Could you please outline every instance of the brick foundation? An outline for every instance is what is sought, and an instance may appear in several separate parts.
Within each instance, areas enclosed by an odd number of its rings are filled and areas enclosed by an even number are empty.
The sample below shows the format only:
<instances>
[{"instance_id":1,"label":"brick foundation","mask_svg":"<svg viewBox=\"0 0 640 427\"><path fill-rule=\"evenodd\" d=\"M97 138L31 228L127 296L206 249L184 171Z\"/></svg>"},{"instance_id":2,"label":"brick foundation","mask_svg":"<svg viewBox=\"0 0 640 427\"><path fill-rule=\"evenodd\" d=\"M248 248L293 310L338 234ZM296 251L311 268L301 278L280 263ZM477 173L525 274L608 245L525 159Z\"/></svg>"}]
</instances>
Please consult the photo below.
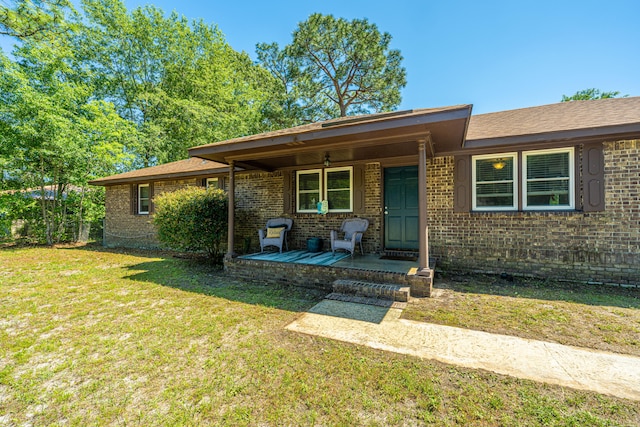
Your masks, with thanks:
<instances>
[{"instance_id":1,"label":"brick foundation","mask_svg":"<svg viewBox=\"0 0 640 427\"><path fill-rule=\"evenodd\" d=\"M286 285L304 287L324 290L328 292L332 292L332 285L335 280L347 278L351 279L385 284L385 283L408 286L412 289L411 296L429 297L431 293L431 286L425 287L425 278L406 274L380 271L338 268L331 266L324 266L251 260L236 258L225 258L225 270L233 277L249 281L279 285ZM420 289L419 294L414 294L413 288Z\"/></svg>"}]
</instances>

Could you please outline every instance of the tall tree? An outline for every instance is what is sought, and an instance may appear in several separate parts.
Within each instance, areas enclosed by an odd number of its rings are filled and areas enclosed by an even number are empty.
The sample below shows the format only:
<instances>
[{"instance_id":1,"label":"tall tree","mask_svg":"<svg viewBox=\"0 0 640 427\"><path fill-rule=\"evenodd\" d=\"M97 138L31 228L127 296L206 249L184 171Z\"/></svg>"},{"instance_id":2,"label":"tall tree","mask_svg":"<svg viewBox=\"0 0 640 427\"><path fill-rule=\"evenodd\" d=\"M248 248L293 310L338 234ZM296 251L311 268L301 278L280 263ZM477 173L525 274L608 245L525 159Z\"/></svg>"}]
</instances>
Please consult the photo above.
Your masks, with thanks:
<instances>
[{"instance_id":1,"label":"tall tree","mask_svg":"<svg viewBox=\"0 0 640 427\"><path fill-rule=\"evenodd\" d=\"M278 43L260 43L256 45L258 63L268 70L275 79L274 84L274 97L273 102L267 105L266 118L272 123L275 128L289 128L304 122L306 117L311 117L315 108L314 104L302 106L298 101L301 96L297 82L300 77L300 69L298 61L281 50Z\"/></svg>"},{"instance_id":2,"label":"tall tree","mask_svg":"<svg viewBox=\"0 0 640 427\"><path fill-rule=\"evenodd\" d=\"M395 109L401 101L400 91L406 84L406 70L401 66L402 58L399 50L389 49L391 34L380 32L375 24L370 23L365 19L346 20L316 13L300 24L293 34L293 42L280 52L275 44L261 44L257 46L259 61L277 76L276 70L288 71L297 68L291 76L294 80L295 92L298 104L306 116L304 121L312 121L355 114L385 111Z\"/></svg>"},{"instance_id":3,"label":"tall tree","mask_svg":"<svg viewBox=\"0 0 640 427\"><path fill-rule=\"evenodd\" d=\"M73 211L82 217L82 210L77 206L71 210L69 192L73 187L80 188L83 195L88 180L102 174L115 172L119 163L125 161L124 140L135 132L116 113L112 104L92 99L90 87L84 85L76 70L69 65L73 63L73 51L63 38L54 41L38 42L28 41L12 55L18 60L14 63L0 52L0 115L2 122L0 129L0 157L4 158L11 175L20 181L20 188L37 188L43 227L43 240L51 245L64 237L68 213Z\"/></svg>"},{"instance_id":4,"label":"tall tree","mask_svg":"<svg viewBox=\"0 0 640 427\"><path fill-rule=\"evenodd\" d=\"M77 41L78 47L97 77L96 86L97 95L113 102L123 117L134 122L140 131L141 139L133 149L139 161L138 166L145 166L186 158L188 147L262 131L264 127L263 110L272 93L273 79L265 70L252 64L247 54L235 52L227 43L218 28L199 21L191 22L175 13L166 17L160 8L148 6L128 12L121 0L83 0L83 7L86 14L86 25Z\"/></svg>"},{"instance_id":5,"label":"tall tree","mask_svg":"<svg viewBox=\"0 0 640 427\"><path fill-rule=\"evenodd\" d=\"M565 102L581 100L590 100L601 99L614 98L619 97L620 93L619 91L601 92L599 89L591 88L576 92L574 95L570 96L562 95L561 102ZM622 97L628 96L627 94Z\"/></svg>"}]
</instances>

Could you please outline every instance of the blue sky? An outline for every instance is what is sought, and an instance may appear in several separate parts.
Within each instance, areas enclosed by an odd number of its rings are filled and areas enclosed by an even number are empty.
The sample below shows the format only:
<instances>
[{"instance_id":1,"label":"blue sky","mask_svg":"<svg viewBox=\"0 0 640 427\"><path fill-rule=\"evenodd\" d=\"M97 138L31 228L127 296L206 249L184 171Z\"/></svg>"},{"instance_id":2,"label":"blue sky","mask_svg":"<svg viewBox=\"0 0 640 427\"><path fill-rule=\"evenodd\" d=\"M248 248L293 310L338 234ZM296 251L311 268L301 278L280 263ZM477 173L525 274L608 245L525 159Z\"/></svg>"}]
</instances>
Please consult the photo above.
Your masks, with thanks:
<instances>
[{"instance_id":1,"label":"blue sky","mask_svg":"<svg viewBox=\"0 0 640 427\"><path fill-rule=\"evenodd\" d=\"M338 0L254 1L185 0L181 2L165 0L123 0L129 9L151 3L168 12L174 10L190 18L202 18L205 22L218 25L233 48L246 51L255 59L255 43L276 41L282 46L290 42L292 31L312 13L318 12L348 19L365 18L393 36L391 46L402 52L408 77L400 109L423 108L471 103L476 114L559 102L563 94L570 95L579 90L593 88L640 97L640 2L636 0L581 1L563 0L465 1L461 0L421 1Z\"/></svg>"}]
</instances>

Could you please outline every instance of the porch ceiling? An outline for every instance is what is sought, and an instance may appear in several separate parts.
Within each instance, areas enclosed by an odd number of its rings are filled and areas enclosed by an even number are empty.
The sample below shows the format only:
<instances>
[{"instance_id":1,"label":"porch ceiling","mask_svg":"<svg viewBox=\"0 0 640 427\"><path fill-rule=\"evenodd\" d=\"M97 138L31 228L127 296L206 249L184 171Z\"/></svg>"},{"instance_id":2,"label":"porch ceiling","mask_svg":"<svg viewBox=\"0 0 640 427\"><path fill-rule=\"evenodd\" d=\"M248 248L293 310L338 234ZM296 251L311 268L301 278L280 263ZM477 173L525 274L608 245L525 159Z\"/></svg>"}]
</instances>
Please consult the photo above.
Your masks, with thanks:
<instances>
[{"instance_id":1,"label":"porch ceiling","mask_svg":"<svg viewBox=\"0 0 640 427\"><path fill-rule=\"evenodd\" d=\"M231 161L235 161L236 165L248 169L273 170L301 166L322 165L326 154L330 156L331 164L336 164L396 158L418 158L418 141L429 141L430 151L428 155L433 156L440 152L456 151L462 147L471 111L471 105L462 105L437 109L419 110L341 119L226 141L189 149L190 156L203 158L227 164Z\"/></svg>"}]
</instances>

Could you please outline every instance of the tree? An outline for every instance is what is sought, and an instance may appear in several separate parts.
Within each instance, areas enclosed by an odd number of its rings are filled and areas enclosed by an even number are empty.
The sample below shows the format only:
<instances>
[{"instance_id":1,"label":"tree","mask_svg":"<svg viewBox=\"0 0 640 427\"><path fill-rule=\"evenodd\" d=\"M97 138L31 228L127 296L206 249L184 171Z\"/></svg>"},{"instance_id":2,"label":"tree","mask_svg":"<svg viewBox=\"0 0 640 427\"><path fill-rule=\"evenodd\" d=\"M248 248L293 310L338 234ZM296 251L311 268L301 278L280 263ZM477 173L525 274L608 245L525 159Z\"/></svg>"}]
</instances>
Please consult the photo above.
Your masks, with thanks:
<instances>
[{"instance_id":1,"label":"tree","mask_svg":"<svg viewBox=\"0 0 640 427\"><path fill-rule=\"evenodd\" d=\"M305 117L313 116L314 105L301 106L298 101L300 95L297 81L300 77L300 69L296 60L280 49L278 43L260 43L256 45L256 51L259 63L270 72L274 79L274 98L272 103L268 104L265 113L265 118L272 123L274 128L281 129L295 126L305 121Z\"/></svg>"},{"instance_id":2,"label":"tree","mask_svg":"<svg viewBox=\"0 0 640 427\"><path fill-rule=\"evenodd\" d=\"M53 33L61 31L60 25L65 22L65 11L73 9L69 0L8 0L8 5L0 5L0 35L8 35L21 39L46 37Z\"/></svg>"},{"instance_id":3,"label":"tree","mask_svg":"<svg viewBox=\"0 0 640 427\"><path fill-rule=\"evenodd\" d=\"M71 66L74 61L72 50L63 37L53 40L37 41L31 39L13 53L18 61L12 62L0 52L0 158L4 159L5 167L9 175L19 182L16 186L23 189L37 188L42 222L42 238L48 245L66 239L66 228L70 215L82 221L84 201L88 180L99 174L114 172L119 165L126 160L123 142L136 131L117 115L112 104L92 99L90 87L82 83L82 75ZM69 197L72 191L81 193L80 198Z\"/></svg>"},{"instance_id":4,"label":"tree","mask_svg":"<svg viewBox=\"0 0 640 427\"><path fill-rule=\"evenodd\" d=\"M154 199L155 211L153 222L156 227L159 240L170 248L187 251L205 251L210 258L219 258L221 254L221 244L226 235L227 230L228 200L226 193L221 189L194 187L188 187L177 191L162 193Z\"/></svg>"},{"instance_id":5,"label":"tree","mask_svg":"<svg viewBox=\"0 0 640 427\"><path fill-rule=\"evenodd\" d=\"M252 63L248 55L234 51L226 42L219 28L197 21L191 22L174 12L166 18L162 10L151 5L128 12L121 0L83 0L83 6L86 16L85 24L76 42L77 49L96 77L94 86L98 97L112 101L122 117L135 123L139 130L140 139L132 149L138 160L137 166L146 166L186 158L189 147L264 131L263 111L272 96L273 79L268 72Z\"/></svg>"},{"instance_id":6,"label":"tree","mask_svg":"<svg viewBox=\"0 0 640 427\"><path fill-rule=\"evenodd\" d=\"M298 105L305 115L304 121L314 121L347 115L385 111L395 109L401 101L400 91L406 84L406 71L401 65L402 57L399 51L388 48L392 37L387 33L380 33L376 25L364 19L347 20L317 13L312 15L294 31L292 43L279 52L277 44L257 44L259 62L272 72L285 86L290 85L295 89L288 91L295 96Z\"/></svg>"},{"instance_id":7,"label":"tree","mask_svg":"<svg viewBox=\"0 0 640 427\"><path fill-rule=\"evenodd\" d=\"M600 90L593 88L577 91L574 95L570 96L562 95L561 102L565 102L581 100L591 100L600 99L615 98L620 95L620 91L602 92ZM629 95L625 95L622 97L626 97Z\"/></svg>"}]
</instances>

